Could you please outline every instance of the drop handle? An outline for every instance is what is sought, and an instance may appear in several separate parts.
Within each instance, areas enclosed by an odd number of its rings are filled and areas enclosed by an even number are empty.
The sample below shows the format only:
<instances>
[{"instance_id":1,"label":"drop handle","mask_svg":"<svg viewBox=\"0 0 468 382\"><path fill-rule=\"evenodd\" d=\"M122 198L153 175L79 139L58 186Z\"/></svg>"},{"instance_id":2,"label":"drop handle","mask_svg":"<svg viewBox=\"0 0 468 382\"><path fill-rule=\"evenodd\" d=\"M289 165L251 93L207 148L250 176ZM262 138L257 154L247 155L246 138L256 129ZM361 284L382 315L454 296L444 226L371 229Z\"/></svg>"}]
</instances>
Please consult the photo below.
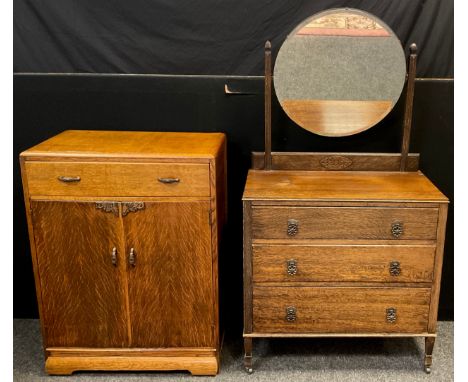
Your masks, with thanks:
<instances>
[{"instance_id":1,"label":"drop handle","mask_svg":"<svg viewBox=\"0 0 468 382\"><path fill-rule=\"evenodd\" d=\"M158 178L158 181L165 184L179 183L180 181L180 179L178 178Z\"/></svg>"},{"instance_id":2,"label":"drop handle","mask_svg":"<svg viewBox=\"0 0 468 382\"><path fill-rule=\"evenodd\" d=\"M78 176L58 176L58 178L57 179L62 182L67 183L79 182L82 179Z\"/></svg>"},{"instance_id":3,"label":"drop handle","mask_svg":"<svg viewBox=\"0 0 468 382\"><path fill-rule=\"evenodd\" d=\"M135 265L136 256L134 248L131 248L130 251L128 261L129 259L129 264L134 267Z\"/></svg>"},{"instance_id":4,"label":"drop handle","mask_svg":"<svg viewBox=\"0 0 468 382\"><path fill-rule=\"evenodd\" d=\"M112 265L116 266L117 264L117 251L116 247L113 247L112 252L111 258L112 264Z\"/></svg>"}]
</instances>

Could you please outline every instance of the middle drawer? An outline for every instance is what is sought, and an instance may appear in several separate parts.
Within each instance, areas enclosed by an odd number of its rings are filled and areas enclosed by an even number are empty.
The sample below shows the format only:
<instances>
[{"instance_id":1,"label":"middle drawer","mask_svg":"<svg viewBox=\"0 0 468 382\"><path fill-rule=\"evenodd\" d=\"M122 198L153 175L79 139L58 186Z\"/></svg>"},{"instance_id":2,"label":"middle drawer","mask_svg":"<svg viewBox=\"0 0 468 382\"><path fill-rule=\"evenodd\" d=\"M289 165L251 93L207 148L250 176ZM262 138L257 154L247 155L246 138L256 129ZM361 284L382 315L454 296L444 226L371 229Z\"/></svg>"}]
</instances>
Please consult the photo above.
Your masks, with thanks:
<instances>
[{"instance_id":1,"label":"middle drawer","mask_svg":"<svg viewBox=\"0 0 468 382\"><path fill-rule=\"evenodd\" d=\"M414 245L410 246L400 245L341 245L257 245L253 244L253 282L399 282L432 282L435 251L435 246L427 245Z\"/></svg>"}]
</instances>

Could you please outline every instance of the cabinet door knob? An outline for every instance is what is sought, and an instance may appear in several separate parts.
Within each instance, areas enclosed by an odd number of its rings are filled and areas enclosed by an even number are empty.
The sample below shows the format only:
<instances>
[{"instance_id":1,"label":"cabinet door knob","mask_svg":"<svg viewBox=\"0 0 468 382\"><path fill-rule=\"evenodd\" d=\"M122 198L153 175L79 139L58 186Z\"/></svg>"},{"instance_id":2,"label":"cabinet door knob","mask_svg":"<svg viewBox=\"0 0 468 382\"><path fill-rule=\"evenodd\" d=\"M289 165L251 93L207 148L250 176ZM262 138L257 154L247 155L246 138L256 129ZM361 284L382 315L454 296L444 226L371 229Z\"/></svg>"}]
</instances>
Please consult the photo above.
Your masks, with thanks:
<instances>
[{"instance_id":1,"label":"cabinet door knob","mask_svg":"<svg viewBox=\"0 0 468 382\"><path fill-rule=\"evenodd\" d=\"M112 251L111 260L113 265L116 266L117 264L117 251L116 247L113 247Z\"/></svg>"},{"instance_id":2,"label":"cabinet door knob","mask_svg":"<svg viewBox=\"0 0 468 382\"><path fill-rule=\"evenodd\" d=\"M399 238L403 235L404 231L403 224L402 222L393 222L391 226L391 233L395 238Z\"/></svg>"},{"instance_id":3,"label":"cabinet door knob","mask_svg":"<svg viewBox=\"0 0 468 382\"><path fill-rule=\"evenodd\" d=\"M158 178L158 181L162 183L168 184L175 183L179 183L180 181L180 179L178 178Z\"/></svg>"},{"instance_id":4,"label":"cabinet door knob","mask_svg":"<svg viewBox=\"0 0 468 382\"><path fill-rule=\"evenodd\" d=\"M132 248L130 249L129 258L129 263L131 266L135 266L136 255L135 252L134 248Z\"/></svg>"},{"instance_id":5,"label":"cabinet door knob","mask_svg":"<svg viewBox=\"0 0 468 382\"><path fill-rule=\"evenodd\" d=\"M390 275L394 276L398 276L401 274L401 270L400 263L397 261L391 261L389 265L389 269Z\"/></svg>"},{"instance_id":6,"label":"cabinet door knob","mask_svg":"<svg viewBox=\"0 0 468 382\"><path fill-rule=\"evenodd\" d=\"M67 183L78 182L82 179L78 176L74 176L76 177L70 176L58 176L58 178L57 179L62 182Z\"/></svg>"}]
</instances>

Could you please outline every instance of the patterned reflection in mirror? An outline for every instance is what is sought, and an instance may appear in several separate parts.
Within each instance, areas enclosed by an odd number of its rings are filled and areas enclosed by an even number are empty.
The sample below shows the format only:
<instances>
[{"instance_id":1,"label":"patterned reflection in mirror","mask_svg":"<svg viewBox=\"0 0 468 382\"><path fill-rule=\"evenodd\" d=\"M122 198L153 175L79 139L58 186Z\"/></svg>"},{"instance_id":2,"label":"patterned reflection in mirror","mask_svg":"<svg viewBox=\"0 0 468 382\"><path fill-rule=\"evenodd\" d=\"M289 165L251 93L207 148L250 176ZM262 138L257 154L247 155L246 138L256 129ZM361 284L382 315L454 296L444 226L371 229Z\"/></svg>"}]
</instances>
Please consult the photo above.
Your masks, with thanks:
<instances>
[{"instance_id":1,"label":"patterned reflection in mirror","mask_svg":"<svg viewBox=\"0 0 468 382\"><path fill-rule=\"evenodd\" d=\"M335 9L322 12L309 18L295 28L282 45L277 56L274 69L274 85L276 94L281 105L288 116L301 127L314 133L325 136L343 136L352 135L368 129L383 119L392 109L398 100L404 85L406 73L405 55L400 42L391 29L380 20L371 14L353 9Z\"/></svg>"}]
</instances>

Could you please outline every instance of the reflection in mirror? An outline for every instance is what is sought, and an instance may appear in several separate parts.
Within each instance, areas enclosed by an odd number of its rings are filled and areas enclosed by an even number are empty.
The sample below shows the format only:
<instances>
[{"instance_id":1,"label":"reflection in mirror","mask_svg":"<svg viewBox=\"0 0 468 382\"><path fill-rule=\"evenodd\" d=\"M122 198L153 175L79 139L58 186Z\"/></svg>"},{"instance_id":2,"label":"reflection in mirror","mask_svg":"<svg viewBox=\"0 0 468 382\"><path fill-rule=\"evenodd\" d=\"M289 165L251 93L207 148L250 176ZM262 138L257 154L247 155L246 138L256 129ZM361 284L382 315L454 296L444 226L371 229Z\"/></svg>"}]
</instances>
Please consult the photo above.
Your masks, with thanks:
<instances>
[{"instance_id":1,"label":"reflection in mirror","mask_svg":"<svg viewBox=\"0 0 468 382\"><path fill-rule=\"evenodd\" d=\"M277 97L286 114L301 127L317 134L327 136L345 136L355 134L374 126L388 114L399 98L405 81L406 71L405 56L400 42L390 28L374 16L362 11L351 9L333 9L314 15L298 26L288 37L280 48L274 67L274 84Z\"/></svg>"}]
</instances>

